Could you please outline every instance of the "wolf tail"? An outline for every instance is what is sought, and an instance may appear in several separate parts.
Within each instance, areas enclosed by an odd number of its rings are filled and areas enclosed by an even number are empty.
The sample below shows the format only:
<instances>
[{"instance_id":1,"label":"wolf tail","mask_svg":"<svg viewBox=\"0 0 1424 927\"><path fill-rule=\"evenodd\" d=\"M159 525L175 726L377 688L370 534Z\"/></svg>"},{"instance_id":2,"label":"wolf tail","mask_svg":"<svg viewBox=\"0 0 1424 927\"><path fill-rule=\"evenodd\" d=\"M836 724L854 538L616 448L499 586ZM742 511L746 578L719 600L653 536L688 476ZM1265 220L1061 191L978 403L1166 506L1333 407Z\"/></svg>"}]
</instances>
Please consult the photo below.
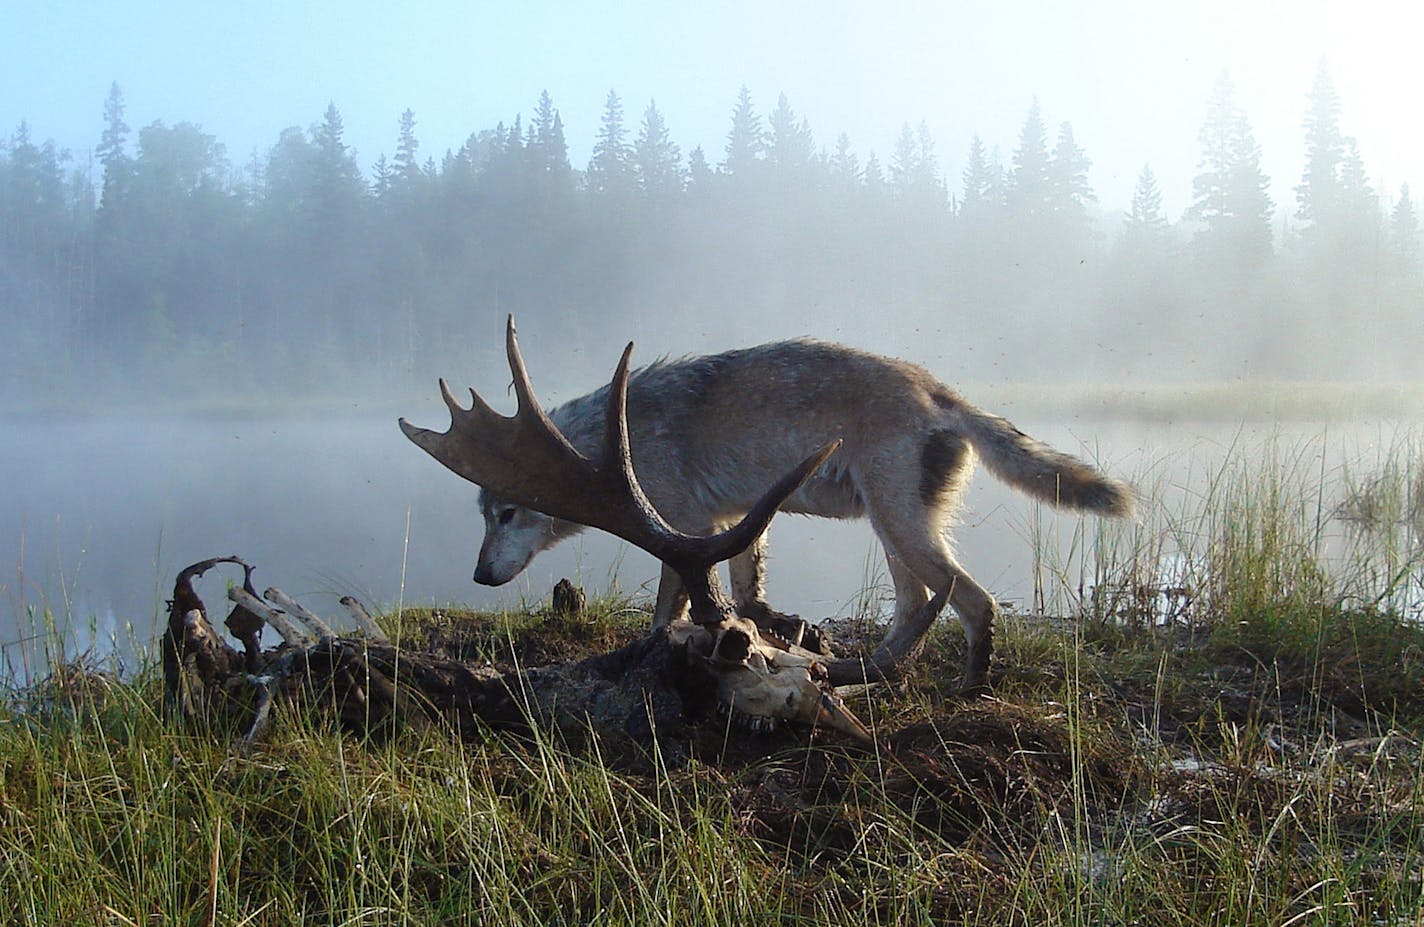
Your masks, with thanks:
<instances>
[{"instance_id":1,"label":"wolf tail","mask_svg":"<svg viewBox=\"0 0 1424 927\"><path fill-rule=\"evenodd\" d=\"M978 409L953 394L936 399L951 421L953 430L967 439L992 473L1000 479L1034 497L1061 507L1119 517L1132 515L1138 495L1129 484L1105 475L1084 461L1058 451L1040 441L1025 434L1004 418Z\"/></svg>"}]
</instances>

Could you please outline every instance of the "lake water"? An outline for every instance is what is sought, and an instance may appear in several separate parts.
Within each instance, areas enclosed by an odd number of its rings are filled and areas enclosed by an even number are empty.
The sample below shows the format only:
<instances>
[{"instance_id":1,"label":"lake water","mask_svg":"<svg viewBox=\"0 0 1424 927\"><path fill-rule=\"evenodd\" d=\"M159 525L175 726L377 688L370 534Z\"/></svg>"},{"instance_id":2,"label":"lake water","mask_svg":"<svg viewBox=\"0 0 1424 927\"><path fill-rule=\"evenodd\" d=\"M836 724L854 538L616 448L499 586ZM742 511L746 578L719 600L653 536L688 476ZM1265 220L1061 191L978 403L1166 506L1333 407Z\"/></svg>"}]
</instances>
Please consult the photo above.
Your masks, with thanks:
<instances>
[{"instance_id":1,"label":"lake water","mask_svg":"<svg viewBox=\"0 0 1424 927\"><path fill-rule=\"evenodd\" d=\"M52 613L70 651L130 652L156 638L175 573L189 562L234 553L257 565L256 587L279 586L322 614L341 615L336 599L353 594L374 608L457 603L486 607L544 601L557 578L568 576L590 588L652 594L658 569L650 556L593 531L539 556L517 581L497 590L475 585L470 578L482 533L473 489L405 441L391 415L355 411L319 419L143 418L0 422L0 651L0 672L21 670L36 657L24 643L46 635L36 617ZM1250 454L1272 435L1303 445L1324 470L1336 467L1341 455L1365 456L1399 442L1398 423L1335 425L1230 425L1183 422L1149 424L1047 416L1004 409L1022 428L1064 450L1096 459L1115 474L1147 483L1167 504L1176 505L1210 478L1231 449ZM782 516L772 526L769 598L777 607L815 619L851 613L862 605L867 584L886 583L879 548L867 524ZM964 566L1000 599L1029 606L1035 585L1034 533L1046 529L1050 548L1072 552L1076 530L1093 531L1093 520L1053 514L1006 489L980 467L954 540ZM409 415L419 423L443 428L445 415L437 400ZM211 578L199 589L215 612L223 608L224 578Z\"/></svg>"}]
</instances>

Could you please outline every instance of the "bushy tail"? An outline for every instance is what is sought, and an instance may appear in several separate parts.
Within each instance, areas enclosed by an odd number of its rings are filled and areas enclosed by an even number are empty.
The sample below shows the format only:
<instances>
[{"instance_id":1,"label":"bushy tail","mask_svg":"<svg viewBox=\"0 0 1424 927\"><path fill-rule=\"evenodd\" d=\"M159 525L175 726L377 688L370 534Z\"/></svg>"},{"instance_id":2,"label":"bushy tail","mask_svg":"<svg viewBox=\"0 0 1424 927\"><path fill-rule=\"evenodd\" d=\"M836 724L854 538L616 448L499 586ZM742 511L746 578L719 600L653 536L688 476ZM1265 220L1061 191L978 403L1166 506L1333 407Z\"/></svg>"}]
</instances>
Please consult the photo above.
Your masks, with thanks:
<instances>
[{"instance_id":1,"label":"bushy tail","mask_svg":"<svg viewBox=\"0 0 1424 927\"><path fill-rule=\"evenodd\" d=\"M992 473L1005 482L1037 498L1058 506L1118 517L1132 515L1137 495L1130 485L1103 474L1085 462L1056 450L1022 432L1006 419L980 410L955 397L947 409L957 431L967 439Z\"/></svg>"}]
</instances>

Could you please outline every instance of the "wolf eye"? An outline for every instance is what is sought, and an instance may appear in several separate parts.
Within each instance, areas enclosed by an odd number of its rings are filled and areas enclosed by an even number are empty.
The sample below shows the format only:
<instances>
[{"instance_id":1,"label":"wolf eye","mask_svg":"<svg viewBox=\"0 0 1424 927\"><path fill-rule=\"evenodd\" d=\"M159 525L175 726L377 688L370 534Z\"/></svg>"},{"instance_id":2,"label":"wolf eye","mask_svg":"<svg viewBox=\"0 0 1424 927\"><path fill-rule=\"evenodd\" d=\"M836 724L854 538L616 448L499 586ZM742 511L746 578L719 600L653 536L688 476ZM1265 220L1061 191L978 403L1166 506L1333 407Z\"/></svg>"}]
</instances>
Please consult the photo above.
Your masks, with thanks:
<instances>
[{"instance_id":1,"label":"wolf eye","mask_svg":"<svg viewBox=\"0 0 1424 927\"><path fill-rule=\"evenodd\" d=\"M502 526L508 525L514 518L516 513L516 509L506 509L499 514L498 519L499 524Z\"/></svg>"}]
</instances>

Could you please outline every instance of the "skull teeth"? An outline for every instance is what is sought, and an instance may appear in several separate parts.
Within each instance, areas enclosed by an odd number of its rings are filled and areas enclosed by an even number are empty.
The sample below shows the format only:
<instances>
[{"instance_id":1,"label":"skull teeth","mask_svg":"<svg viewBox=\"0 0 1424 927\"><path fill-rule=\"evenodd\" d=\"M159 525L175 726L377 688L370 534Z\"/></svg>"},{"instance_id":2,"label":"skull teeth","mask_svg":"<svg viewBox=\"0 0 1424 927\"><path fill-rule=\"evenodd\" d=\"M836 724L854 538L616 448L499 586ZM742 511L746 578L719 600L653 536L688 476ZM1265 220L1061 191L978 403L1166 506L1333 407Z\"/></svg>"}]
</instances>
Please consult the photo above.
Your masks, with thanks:
<instances>
[{"instance_id":1,"label":"skull teeth","mask_svg":"<svg viewBox=\"0 0 1424 927\"><path fill-rule=\"evenodd\" d=\"M736 709L718 700L717 705L717 714L721 718L729 721L731 725L737 729L757 734L774 732L779 727L777 718L750 714Z\"/></svg>"}]
</instances>

